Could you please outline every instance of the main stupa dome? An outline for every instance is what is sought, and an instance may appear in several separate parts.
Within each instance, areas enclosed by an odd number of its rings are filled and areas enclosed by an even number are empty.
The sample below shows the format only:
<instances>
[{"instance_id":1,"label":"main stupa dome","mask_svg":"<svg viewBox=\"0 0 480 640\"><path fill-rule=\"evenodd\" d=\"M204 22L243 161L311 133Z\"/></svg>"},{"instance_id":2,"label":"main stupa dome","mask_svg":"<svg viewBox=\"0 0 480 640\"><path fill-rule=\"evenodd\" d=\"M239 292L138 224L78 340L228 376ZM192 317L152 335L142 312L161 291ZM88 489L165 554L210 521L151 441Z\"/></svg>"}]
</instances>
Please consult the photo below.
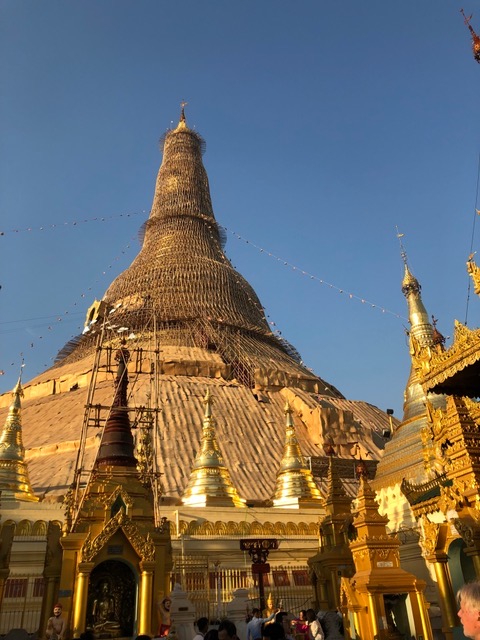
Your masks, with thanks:
<instances>
[{"instance_id":1,"label":"main stupa dome","mask_svg":"<svg viewBox=\"0 0 480 640\"><path fill-rule=\"evenodd\" d=\"M114 358L119 348L128 350L129 393L127 403L133 429L150 421L156 428L151 445L164 502L181 499L202 440L202 400L207 392L214 398L217 440L234 485L243 499L264 501L272 498L283 453L285 429L284 405L289 402L300 452L310 460L324 456L323 447L334 445L338 457L362 456L377 459L383 446L382 431L389 419L381 410L364 402L348 401L339 391L306 368L294 348L271 331L260 302L252 287L233 267L223 251L221 233L212 209L208 179L202 160L203 138L187 126L183 109L178 126L163 137L163 160L158 174L151 213L145 227L142 248L130 266L113 280L101 301L95 301L88 311L84 334L61 350L54 366L23 386L23 435L33 490L54 498L65 494L72 482L81 483L93 467L111 407L115 365ZM11 394L0 397L1 411L6 417Z\"/></svg>"}]
</instances>

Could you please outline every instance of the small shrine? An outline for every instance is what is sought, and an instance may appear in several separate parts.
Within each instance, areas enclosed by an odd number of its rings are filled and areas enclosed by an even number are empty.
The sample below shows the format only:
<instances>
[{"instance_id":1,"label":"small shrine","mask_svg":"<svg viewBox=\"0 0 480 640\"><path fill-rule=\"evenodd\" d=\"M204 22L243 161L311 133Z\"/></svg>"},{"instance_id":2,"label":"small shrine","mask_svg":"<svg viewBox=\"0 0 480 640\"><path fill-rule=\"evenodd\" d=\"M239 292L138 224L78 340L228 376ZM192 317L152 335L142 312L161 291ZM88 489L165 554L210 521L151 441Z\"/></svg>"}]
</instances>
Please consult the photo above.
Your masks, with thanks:
<instances>
[{"instance_id":1,"label":"small shrine","mask_svg":"<svg viewBox=\"0 0 480 640\"><path fill-rule=\"evenodd\" d=\"M362 475L357 499L357 506L353 521L356 532L356 539L350 543L356 573L350 578L342 578L340 590L341 608L350 638L368 638L374 640L400 639L408 637L422 637L429 640L433 638L424 595L425 583L412 574L400 568L399 546L400 542L396 535L389 535L386 528L387 518L379 514L374 492Z\"/></svg>"},{"instance_id":2,"label":"small shrine","mask_svg":"<svg viewBox=\"0 0 480 640\"><path fill-rule=\"evenodd\" d=\"M115 359L118 364L114 386L114 400L105 424L93 471L83 495L72 487L66 503L66 531L60 541L63 549L63 558L59 597L73 637L78 637L87 629L96 638L128 637L137 634L153 635L158 630L154 594L167 590L171 559L170 535L166 524L157 520L151 483L144 471L145 463L135 457L134 444L127 404L128 371L129 351L122 345L116 352Z\"/></svg>"}]
</instances>

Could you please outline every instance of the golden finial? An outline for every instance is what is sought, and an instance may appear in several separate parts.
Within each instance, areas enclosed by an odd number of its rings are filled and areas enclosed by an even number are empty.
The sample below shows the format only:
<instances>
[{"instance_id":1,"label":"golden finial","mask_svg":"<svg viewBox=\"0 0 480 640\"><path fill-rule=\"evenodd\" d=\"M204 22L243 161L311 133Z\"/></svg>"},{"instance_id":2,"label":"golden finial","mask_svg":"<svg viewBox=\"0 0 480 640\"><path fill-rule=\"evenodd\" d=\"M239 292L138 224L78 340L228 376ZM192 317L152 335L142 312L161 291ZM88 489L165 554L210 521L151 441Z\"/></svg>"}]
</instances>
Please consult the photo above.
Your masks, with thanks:
<instances>
[{"instance_id":1,"label":"golden finial","mask_svg":"<svg viewBox=\"0 0 480 640\"><path fill-rule=\"evenodd\" d=\"M406 297L412 292L419 293L421 289L419 282L411 272L409 268L408 262L407 255L402 239L404 236L404 234L399 232L398 227L396 227L397 231L397 237L399 241L400 247L400 251L401 255L404 265L404 277L402 281L402 291Z\"/></svg>"},{"instance_id":2,"label":"golden finial","mask_svg":"<svg viewBox=\"0 0 480 640\"><path fill-rule=\"evenodd\" d=\"M471 34L472 40L472 48L474 59L480 64L480 37L476 33L470 23L473 15L472 13L468 18L465 14L463 7L460 11L464 18L464 22L468 28Z\"/></svg>"},{"instance_id":3,"label":"golden finial","mask_svg":"<svg viewBox=\"0 0 480 640\"><path fill-rule=\"evenodd\" d=\"M212 414L212 410L211 410L213 402L213 398L212 396L209 388L207 388L203 401L204 407L205 405L204 417L206 418L210 418Z\"/></svg>"},{"instance_id":4,"label":"golden finial","mask_svg":"<svg viewBox=\"0 0 480 640\"><path fill-rule=\"evenodd\" d=\"M179 123L176 130L182 129L186 129L187 127L185 113L185 108L188 104L188 102L184 101L183 100L180 104L181 108L181 111Z\"/></svg>"},{"instance_id":5,"label":"golden finial","mask_svg":"<svg viewBox=\"0 0 480 640\"><path fill-rule=\"evenodd\" d=\"M277 476L276 485L273 500L273 507L296 508L304 506L318 506L322 499L320 492L314 481L312 473L302 453L297 438L293 418L293 411L287 399L284 409L286 420L286 432L283 456Z\"/></svg>"},{"instance_id":6,"label":"golden finial","mask_svg":"<svg viewBox=\"0 0 480 640\"><path fill-rule=\"evenodd\" d=\"M21 400L23 393L21 374L12 393L13 397L0 439L0 489L3 499L11 498L22 501L38 501L39 499L34 493L29 479L28 468L24 458L25 454L22 437L21 406Z\"/></svg>"},{"instance_id":7,"label":"golden finial","mask_svg":"<svg viewBox=\"0 0 480 640\"><path fill-rule=\"evenodd\" d=\"M477 295L480 295L480 268L476 264L473 258L474 258L475 253L471 253L466 264L467 266L467 270L469 274L472 279L474 286L474 290Z\"/></svg>"},{"instance_id":8,"label":"golden finial","mask_svg":"<svg viewBox=\"0 0 480 640\"><path fill-rule=\"evenodd\" d=\"M228 506L241 507L245 506L245 501L241 499L232 483L229 472L225 464L216 440L215 429L215 420L212 414L212 396L208 388L202 402L205 407L203 423L201 446L194 463L188 484L183 495L183 504L196 507L215 506Z\"/></svg>"}]
</instances>

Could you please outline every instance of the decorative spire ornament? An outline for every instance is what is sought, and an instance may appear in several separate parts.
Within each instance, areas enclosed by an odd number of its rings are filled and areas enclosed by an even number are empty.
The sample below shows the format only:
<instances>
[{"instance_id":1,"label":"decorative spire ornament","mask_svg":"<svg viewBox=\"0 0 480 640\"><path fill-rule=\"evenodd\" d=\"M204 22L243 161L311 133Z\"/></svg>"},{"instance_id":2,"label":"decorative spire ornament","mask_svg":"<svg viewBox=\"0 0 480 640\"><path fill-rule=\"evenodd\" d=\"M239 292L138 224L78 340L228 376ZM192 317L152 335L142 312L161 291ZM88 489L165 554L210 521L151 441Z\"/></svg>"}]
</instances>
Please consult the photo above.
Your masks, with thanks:
<instances>
[{"instance_id":1,"label":"decorative spire ornament","mask_svg":"<svg viewBox=\"0 0 480 640\"><path fill-rule=\"evenodd\" d=\"M21 401L23 394L21 375L12 394L13 398L0 438L0 489L2 496L2 500L10 498L17 500L33 502L40 500L34 493L30 482L27 465L25 461L25 450L23 444L22 434Z\"/></svg>"},{"instance_id":2,"label":"decorative spire ornament","mask_svg":"<svg viewBox=\"0 0 480 640\"><path fill-rule=\"evenodd\" d=\"M470 23L473 15L472 13L468 18L465 14L463 7L460 11L464 18L464 22L467 26L470 32L472 39L472 50L474 59L480 64L480 37L476 33Z\"/></svg>"},{"instance_id":3,"label":"decorative spire ornament","mask_svg":"<svg viewBox=\"0 0 480 640\"><path fill-rule=\"evenodd\" d=\"M194 463L189 482L185 490L182 500L183 504L195 507L215 506L244 507L246 502L241 499L232 483L230 475L218 446L215 433L215 420L212 414L212 397L208 388L202 404L205 406L201 446Z\"/></svg>"},{"instance_id":4,"label":"decorative spire ornament","mask_svg":"<svg viewBox=\"0 0 480 640\"><path fill-rule=\"evenodd\" d=\"M130 359L130 352L125 348L123 340L122 345L115 355L115 359L118 364L116 376L114 384L115 392L110 414L107 418L99 450L95 464L97 468L108 466L137 467L137 461L134 454L134 443L128 411L127 404L128 372L128 363Z\"/></svg>"},{"instance_id":5,"label":"decorative spire ornament","mask_svg":"<svg viewBox=\"0 0 480 640\"><path fill-rule=\"evenodd\" d=\"M430 348L443 351L445 340L436 327L436 319L433 325L422 300L420 283L410 270L405 249L402 240L403 234L398 233L398 228L396 233L400 243L401 256L404 263L404 276L402 282L402 291L407 301L410 327L408 332L410 345L410 355L414 358L418 351L424 348ZM419 382L417 373L412 361L411 371L405 391L404 412L403 421L425 414L425 394Z\"/></svg>"},{"instance_id":6,"label":"decorative spire ornament","mask_svg":"<svg viewBox=\"0 0 480 640\"><path fill-rule=\"evenodd\" d=\"M291 406L287 400L284 410L286 418L286 432L283 456L277 476L276 485L273 500L273 507L292 508L299 508L305 506L314 506L319 507L322 503L322 497L300 448L297 438L292 416L293 412Z\"/></svg>"}]
</instances>

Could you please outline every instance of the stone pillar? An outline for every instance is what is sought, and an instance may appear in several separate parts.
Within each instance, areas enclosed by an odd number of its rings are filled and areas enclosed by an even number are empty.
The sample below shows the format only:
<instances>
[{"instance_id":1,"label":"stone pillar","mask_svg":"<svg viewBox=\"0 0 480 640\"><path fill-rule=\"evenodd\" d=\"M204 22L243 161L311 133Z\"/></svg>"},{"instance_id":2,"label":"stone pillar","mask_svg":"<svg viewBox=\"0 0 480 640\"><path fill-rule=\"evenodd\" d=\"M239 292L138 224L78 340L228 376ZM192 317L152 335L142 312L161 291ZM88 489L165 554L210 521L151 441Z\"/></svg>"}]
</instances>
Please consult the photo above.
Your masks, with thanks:
<instances>
[{"instance_id":1,"label":"stone pillar","mask_svg":"<svg viewBox=\"0 0 480 640\"><path fill-rule=\"evenodd\" d=\"M194 627L195 611L194 607L187 597L187 595L182 589L180 585L176 584L170 595L171 603L171 613L172 625L175 629L175 634L178 640L191 640L197 634Z\"/></svg>"},{"instance_id":2,"label":"stone pillar","mask_svg":"<svg viewBox=\"0 0 480 640\"><path fill-rule=\"evenodd\" d=\"M88 591L89 577L90 573L94 566L94 563L80 563L78 566L78 572L75 589L74 600L74 604L72 632L73 638L77 638L85 631L87 608Z\"/></svg>"},{"instance_id":3,"label":"stone pillar","mask_svg":"<svg viewBox=\"0 0 480 640\"><path fill-rule=\"evenodd\" d=\"M247 589L238 589L233 592L233 597L232 601L228 603L226 608L227 614L227 618L233 622L237 629L237 634L240 640L247 640L246 627L247 626L246 619L247 610L249 606L248 591Z\"/></svg>"},{"instance_id":4,"label":"stone pillar","mask_svg":"<svg viewBox=\"0 0 480 640\"><path fill-rule=\"evenodd\" d=\"M151 629L152 623L152 611L153 589L153 570L155 566L155 562L141 562L140 565L141 572L140 581L138 614L137 635L143 634L148 635L152 635Z\"/></svg>"}]
</instances>

